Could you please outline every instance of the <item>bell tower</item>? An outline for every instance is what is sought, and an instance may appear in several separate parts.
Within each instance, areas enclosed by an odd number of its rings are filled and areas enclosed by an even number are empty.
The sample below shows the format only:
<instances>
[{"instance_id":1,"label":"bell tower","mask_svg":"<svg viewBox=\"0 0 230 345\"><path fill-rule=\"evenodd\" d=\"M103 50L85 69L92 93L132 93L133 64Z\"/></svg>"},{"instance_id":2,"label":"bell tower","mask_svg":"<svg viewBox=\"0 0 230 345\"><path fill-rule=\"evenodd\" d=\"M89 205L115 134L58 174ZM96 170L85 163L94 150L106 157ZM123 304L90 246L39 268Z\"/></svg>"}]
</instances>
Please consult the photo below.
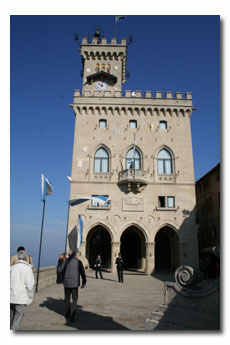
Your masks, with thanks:
<instances>
[{"instance_id":1,"label":"bell tower","mask_svg":"<svg viewBox=\"0 0 230 345\"><path fill-rule=\"evenodd\" d=\"M97 29L91 39L83 38L80 48L81 58L82 56L83 72L83 79L82 92L87 94L88 93L94 94L95 91L98 96L110 95L114 96L116 91L122 91L122 85L125 81L126 69L126 64L127 46L126 39L122 39L119 45L113 37L110 42L107 42L107 39L101 36L100 30Z\"/></svg>"}]
</instances>

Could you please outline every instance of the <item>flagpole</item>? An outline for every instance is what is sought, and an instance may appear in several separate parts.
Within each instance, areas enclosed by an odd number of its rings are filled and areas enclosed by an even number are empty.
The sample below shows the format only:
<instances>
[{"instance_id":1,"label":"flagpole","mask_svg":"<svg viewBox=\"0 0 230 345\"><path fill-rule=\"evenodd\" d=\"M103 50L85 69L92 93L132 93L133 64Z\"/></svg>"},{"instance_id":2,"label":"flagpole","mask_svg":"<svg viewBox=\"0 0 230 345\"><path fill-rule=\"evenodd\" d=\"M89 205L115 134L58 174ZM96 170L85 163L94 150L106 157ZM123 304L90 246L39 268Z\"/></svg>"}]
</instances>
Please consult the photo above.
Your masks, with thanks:
<instances>
[{"instance_id":1,"label":"flagpole","mask_svg":"<svg viewBox=\"0 0 230 345\"><path fill-rule=\"evenodd\" d=\"M38 286L39 276L40 264L41 250L42 242L43 228L44 222L45 206L45 200L43 200L43 208L42 221L41 228L40 243L39 253L38 264L37 275L36 290L36 294L38 291Z\"/></svg>"},{"instance_id":2,"label":"flagpole","mask_svg":"<svg viewBox=\"0 0 230 345\"><path fill-rule=\"evenodd\" d=\"M116 40L116 15L114 18L114 37Z\"/></svg>"}]
</instances>

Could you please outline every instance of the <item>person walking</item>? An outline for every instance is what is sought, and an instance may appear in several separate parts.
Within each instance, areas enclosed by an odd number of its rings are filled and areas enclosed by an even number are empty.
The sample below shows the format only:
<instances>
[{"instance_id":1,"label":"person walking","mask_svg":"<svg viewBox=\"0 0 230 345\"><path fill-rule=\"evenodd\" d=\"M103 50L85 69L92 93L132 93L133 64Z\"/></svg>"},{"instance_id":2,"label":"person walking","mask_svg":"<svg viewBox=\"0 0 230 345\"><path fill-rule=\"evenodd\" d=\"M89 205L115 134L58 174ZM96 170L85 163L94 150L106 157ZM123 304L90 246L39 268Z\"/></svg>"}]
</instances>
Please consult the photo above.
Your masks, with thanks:
<instances>
[{"instance_id":1,"label":"person walking","mask_svg":"<svg viewBox=\"0 0 230 345\"><path fill-rule=\"evenodd\" d=\"M80 285L80 275L82 279L82 284L81 288L84 288L87 282L84 268L82 263L79 259L75 258L75 254L74 250L69 252L69 256L66 260L66 256L63 260L62 264L58 268L58 273L64 272L64 278L63 282L65 297L65 306L66 310L65 317L67 321L74 322L75 318L78 296L78 289ZM72 295L72 306L70 301Z\"/></svg>"},{"instance_id":2,"label":"person walking","mask_svg":"<svg viewBox=\"0 0 230 345\"><path fill-rule=\"evenodd\" d=\"M20 327L23 318L26 305L28 305L32 303L34 292L34 277L31 265L27 262L28 258L28 254L24 251L18 251L18 258L17 263L12 266L10 270L10 330L18 330Z\"/></svg>"},{"instance_id":3,"label":"person walking","mask_svg":"<svg viewBox=\"0 0 230 345\"><path fill-rule=\"evenodd\" d=\"M101 280L102 278L103 280L103 277L101 269L102 268L101 257L99 254L96 259L95 267L96 271L96 279L98 279L98 271L100 275Z\"/></svg>"},{"instance_id":4,"label":"person walking","mask_svg":"<svg viewBox=\"0 0 230 345\"><path fill-rule=\"evenodd\" d=\"M117 270L118 280L119 282L123 283L123 258L121 257L121 253L118 253L118 257L116 258L116 262L115 262L117 266Z\"/></svg>"},{"instance_id":5,"label":"person walking","mask_svg":"<svg viewBox=\"0 0 230 345\"><path fill-rule=\"evenodd\" d=\"M17 250L17 254L14 254L11 258L10 262L10 266L12 266L17 263L18 259L18 252L21 251L25 251L25 248L23 246L19 246ZM27 254L27 262L32 266L32 270L34 267L32 256L31 256Z\"/></svg>"},{"instance_id":6,"label":"person walking","mask_svg":"<svg viewBox=\"0 0 230 345\"><path fill-rule=\"evenodd\" d=\"M62 284L64 280L64 270L60 273L58 272L58 268L60 267L64 260L64 259L68 259L68 256L66 252L63 252L65 253L59 255L59 256L56 272L56 277L57 275L56 282L58 284Z\"/></svg>"}]
</instances>

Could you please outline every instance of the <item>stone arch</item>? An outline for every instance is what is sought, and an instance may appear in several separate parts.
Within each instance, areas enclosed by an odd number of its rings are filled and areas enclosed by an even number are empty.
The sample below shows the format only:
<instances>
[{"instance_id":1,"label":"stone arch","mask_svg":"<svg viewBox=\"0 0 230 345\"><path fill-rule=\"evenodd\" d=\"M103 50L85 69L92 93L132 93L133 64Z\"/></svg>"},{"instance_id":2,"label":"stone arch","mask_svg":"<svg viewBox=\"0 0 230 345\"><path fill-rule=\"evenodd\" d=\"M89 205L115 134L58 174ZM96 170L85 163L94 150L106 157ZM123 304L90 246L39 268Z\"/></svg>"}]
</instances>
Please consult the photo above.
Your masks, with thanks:
<instances>
[{"instance_id":1,"label":"stone arch","mask_svg":"<svg viewBox=\"0 0 230 345\"><path fill-rule=\"evenodd\" d=\"M175 270L180 264L179 237L178 233L175 228L175 227L168 223L164 223L158 230L155 235L154 242L155 240L155 270Z\"/></svg>"},{"instance_id":2,"label":"stone arch","mask_svg":"<svg viewBox=\"0 0 230 345\"><path fill-rule=\"evenodd\" d=\"M152 108L147 108L146 114L149 115L151 115L152 117L153 113Z\"/></svg>"},{"instance_id":3,"label":"stone arch","mask_svg":"<svg viewBox=\"0 0 230 345\"><path fill-rule=\"evenodd\" d=\"M128 107L127 111L128 115L133 115L133 108L132 107Z\"/></svg>"},{"instance_id":4,"label":"stone arch","mask_svg":"<svg viewBox=\"0 0 230 345\"><path fill-rule=\"evenodd\" d=\"M160 151L164 149L168 151L171 156L172 172L173 175L175 175L176 170L175 159L175 155L172 149L166 145L162 145L156 149L153 155L153 160L154 170L158 175L158 155Z\"/></svg>"},{"instance_id":5,"label":"stone arch","mask_svg":"<svg viewBox=\"0 0 230 345\"><path fill-rule=\"evenodd\" d=\"M124 164L125 170L126 168L126 158L127 154L129 151L130 150L133 148L133 145L128 145L130 146L126 147L127 148L123 151L122 156L124 160L123 162ZM138 147L140 146L136 146L136 149L140 156L140 161L141 169L143 170L144 161L143 161L144 156L142 150Z\"/></svg>"},{"instance_id":6,"label":"stone arch","mask_svg":"<svg viewBox=\"0 0 230 345\"><path fill-rule=\"evenodd\" d=\"M94 113L94 108L91 106L90 106L88 111L89 115L93 115Z\"/></svg>"},{"instance_id":7,"label":"stone arch","mask_svg":"<svg viewBox=\"0 0 230 345\"><path fill-rule=\"evenodd\" d=\"M145 232L142 227L135 222L132 222L126 226L121 233L120 238L120 251L124 260L124 268L130 270L137 270L146 271L146 239L147 237Z\"/></svg>"},{"instance_id":8,"label":"stone arch","mask_svg":"<svg viewBox=\"0 0 230 345\"><path fill-rule=\"evenodd\" d=\"M166 113L167 116L171 116L172 114L171 109L169 108L167 108Z\"/></svg>"},{"instance_id":9,"label":"stone arch","mask_svg":"<svg viewBox=\"0 0 230 345\"><path fill-rule=\"evenodd\" d=\"M108 115L113 115L113 109L114 108L110 107L108 109Z\"/></svg>"},{"instance_id":10,"label":"stone arch","mask_svg":"<svg viewBox=\"0 0 230 345\"><path fill-rule=\"evenodd\" d=\"M184 109L179 109L179 115L184 117L185 116L184 111Z\"/></svg>"},{"instance_id":11,"label":"stone arch","mask_svg":"<svg viewBox=\"0 0 230 345\"><path fill-rule=\"evenodd\" d=\"M191 109L187 109L186 112L186 116L188 116L188 118L191 114L192 113Z\"/></svg>"},{"instance_id":12,"label":"stone arch","mask_svg":"<svg viewBox=\"0 0 230 345\"><path fill-rule=\"evenodd\" d=\"M90 158L90 160L91 172L95 172L95 155L97 151L101 148L102 148L107 151L108 155L108 167L107 165L108 170L107 173L110 173L111 171L111 160L112 154L111 156L111 151L106 145L101 143L102 144L98 144L91 152L89 156Z\"/></svg>"},{"instance_id":13,"label":"stone arch","mask_svg":"<svg viewBox=\"0 0 230 345\"><path fill-rule=\"evenodd\" d=\"M101 115L107 115L107 111L106 107L102 107L101 111Z\"/></svg>"},{"instance_id":14,"label":"stone arch","mask_svg":"<svg viewBox=\"0 0 230 345\"><path fill-rule=\"evenodd\" d=\"M159 112L158 108L154 108L153 113L156 117L156 115L159 116Z\"/></svg>"},{"instance_id":15,"label":"stone arch","mask_svg":"<svg viewBox=\"0 0 230 345\"><path fill-rule=\"evenodd\" d=\"M154 158L158 159L157 158L157 156L159 152L163 149L166 149L171 155L173 160L175 159L175 155L174 152L169 146L165 145L162 145L158 147L154 152Z\"/></svg>"},{"instance_id":16,"label":"stone arch","mask_svg":"<svg viewBox=\"0 0 230 345\"><path fill-rule=\"evenodd\" d=\"M86 240L86 257L88 261L91 268L95 267L94 266L97 255L101 255L102 263L102 267L106 269L110 269L111 267L111 250L112 234L110 230L107 226L101 222L95 222L90 228L87 233Z\"/></svg>"},{"instance_id":17,"label":"stone arch","mask_svg":"<svg viewBox=\"0 0 230 345\"><path fill-rule=\"evenodd\" d=\"M103 148L108 152L109 156L110 159L111 157L111 151L109 147L103 143L98 144L94 149L93 148L90 154L90 156L94 157L95 154L98 149L102 147Z\"/></svg>"},{"instance_id":18,"label":"stone arch","mask_svg":"<svg viewBox=\"0 0 230 345\"><path fill-rule=\"evenodd\" d=\"M160 109L160 114L161 116L165 116L166 114L165 113L165 109L163 108Z\"/></svg>"}]
</instances>

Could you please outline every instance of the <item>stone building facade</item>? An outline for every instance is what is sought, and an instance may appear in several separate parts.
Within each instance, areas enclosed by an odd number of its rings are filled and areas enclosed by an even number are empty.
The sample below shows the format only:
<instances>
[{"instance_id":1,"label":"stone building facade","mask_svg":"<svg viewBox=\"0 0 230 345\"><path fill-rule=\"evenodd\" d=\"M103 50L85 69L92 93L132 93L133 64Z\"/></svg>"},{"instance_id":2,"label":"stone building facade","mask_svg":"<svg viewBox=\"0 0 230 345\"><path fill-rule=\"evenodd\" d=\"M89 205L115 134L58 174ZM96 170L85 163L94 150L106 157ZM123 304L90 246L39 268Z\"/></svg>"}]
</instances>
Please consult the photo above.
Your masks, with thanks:
<instances>
[{"instance_id":1,"label":"stone building facade","mask_svg":"<svg viewBox=\"0 0 230 345\"><path fill-rule=\"evenodd\" d=\"M73 152L70 199L85 196L105 195L111 199L111 206L101 207L94 203L88 202L69 208L68 234L77 223L77 214L81 214L84 223L83 238L80 250L81 255L87 259L92 268L97 254L101 254L104 268L114 271L116 255L121 251L125 264L125 268L143 271L150 275L154 270L174 269L182 264L198 267L198 256L197 233L195 222L195 189L190 119L193 109L192 94L187 92L184 98L181 92L176 93L156 91L154 95L149 91L122 92L122 86L125 81L126 71L127 41L123 38L119 44L114 38L109 43L106 38L95 37L91 40L83 37L80 49L83 65L83 81L82 90L75 90L72 106L75 116L75 128Z\"/></svg>"},{"instance_id":2,"label":"stone building facade","mask_svg":"<svg viewBox=\"0 0 230 345\"><path fill-rule=\"evenodd\" d=\"M212 169L206 174L196 182L196 192L197 214L197 221L199 225L198 234L198 238L199 250L201 251L206 248L213 247L220 243L220 162Z\"/></svg>"}]
</instances>

